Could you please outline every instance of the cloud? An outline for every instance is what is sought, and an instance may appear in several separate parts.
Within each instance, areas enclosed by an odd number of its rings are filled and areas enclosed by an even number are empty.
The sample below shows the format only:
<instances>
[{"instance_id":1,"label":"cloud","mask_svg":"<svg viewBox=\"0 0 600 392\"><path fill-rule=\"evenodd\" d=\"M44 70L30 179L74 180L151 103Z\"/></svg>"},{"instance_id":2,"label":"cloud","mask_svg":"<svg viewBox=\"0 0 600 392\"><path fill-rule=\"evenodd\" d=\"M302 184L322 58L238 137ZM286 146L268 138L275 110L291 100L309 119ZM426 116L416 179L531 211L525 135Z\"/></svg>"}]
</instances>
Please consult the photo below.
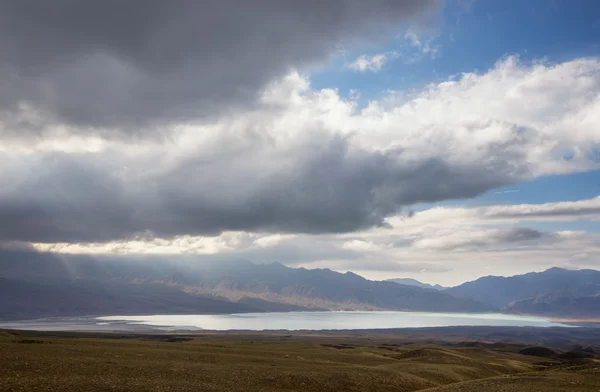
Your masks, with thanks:
<instances>
[{"instance_id":1,"label":"cloud","mask_svg":"<svg viewBox=\"0 0 600 392\"><path fill-rule=\"evenodd\" d=\"M393 93L359 110L355 101L341 98L335 90L312 90L307 79L294 73L266 88L255 106L202 124L182 124L169 130L169 140L128 141L68 134L27 141L7 141L0 146L0 180L4 185L0 190L0 240L51 243L104 242L151 238L169 239L184 236L212 236L231 231L282 233L341 233L388 226L387 219L414 204L477 196L491 189L548 174L569 173L598 167L600 163L589 159L588 152L600 145L600 95L600 62L595 59L579 59L558 64L525 64L509 57L484 74L469 73L408 96ZM566 149L574 154L566 161L561 153ZM405 222L419 222L420 213Z\"/></svg>"},{"instance_id":2,"label":"cloud","mask_svg":"<svg viewBox=\"0 0 600 392\"><path fill-rule=\"evenodd\" d=\"M462 250L480 250L491 247L501 248L508 245L512 246L516 243L526 246L535 240L555 238L552 234L539 231L527 228L509 228L507 229L461 231L438 237L417 240L414 244L415 248L426 249L433 249L441 251Z\"/></svg>"},{"instance_id":3,"label":"cloud","mask_svg":"<svg viewBox=\"0 0 600 392\"><path fill-rule=\"evenodd\" d=\"M414 32L409 30L405 33L403 37L409 44L409 46L417 53L413 53L412 56L406 56L405 61L410 62L415 62L420 60L425 56L429 57L433 59L437 57L439 53L440 48L432 43L432 39L424 39L420 37Z\"/></svg>"},{"instance_id":4,"label":"cloud","mask_svg":"<svg viewBox=\"0 0 600 392\"><path fill-rule=\"evenodd\" d=\"M437 207L414 213L412 219L408 220L398 217L394 217L389 220L389 224L396 226L401 225L408 227L428 225L434 225L439 221L449 220L455 222L464 222L470 225L475 223L498 224L513 224L521 222L537 222L541 221L554 222L582 220L590 220L594 221L600 219L600 195L594 198L575 201L557 202L534 204L504 204L484 206L464 207Z\"/></svg>"},{"instance_id":5,"label":"cloud","mask_svg":"<svg viewBox=\"0 0 600 392\"><path fill-rule=\"evenodd\" d=\"M376 72L380 71L387 62L393 59L400 57L400 53L393 51L381 53L369 56L370 55L362 55L352 62L345 66L349 69L358 72Z\"/></svg>"},{"instance_id":6,"label":"cloud","mask_svg":"<svg viewBox=\"0 0 600 392\"><path fill-rule=\"evenodd\" d=\"M394 260L380 259L359 259L339 260L329 260L322 262L316 262L308 263L301 265L307 268L327 268L342 272L350 271L355 272L359 272L375 279L379 276L386 276L386 279L407 275L416 276L429 273L438 274L444 274L453 271L453 268L447 265L439 264L435 264L424 262L420 263L400 262Z\"/></svg>"},{"instance_id":7,"label":"cloud","mask_svg":"<svg viewBox=\"0 0 600 392\"><path fill-rule=\"evenodd\" d=\"M231 112L234 108L250 106L265 85L295 69L304 69L324 61L342 45L352 46L386 37L397 25L430 24L440 8L441 2L436 0L376 0L368 2L353 0L302 1L244 0L104 0L58 0L51 3L32 0L15 1L1 0L0 5L0 73L0 113L3 124L1 134L24 137L23 132L54 133L57 127L75 127L77 132L112 134L134 133L137 138L173 123L204 121L207 116Z\"/></svg>"},{"instance_id":8,"label":"cloud","mask_svg":"<svg viewBox=\"0 0 600 392\"><path fill-rule=\"evenodd\" d=\"M600 236L593 233L559 230L561 222L555 222L545 230L522 227L533 217L500 219L482 214L479 207L463 208L434 208L416 213L410 220L400 216L388 219L388 227L370 229L351 233L314 235L237 232L225 232L218 236L180 236L169 239L147 238L134 241L120 241L98 244L33 244L36 250L64 253L104 255L156 257L199 262L220 262L228 260L247 260L255 262L280 262L290 266L312 268L328 268L344 272L350 270L374 279L408 276L446 284L454 284L488 274L509 275L567 265L583 268L598 268L600 257ZM13 243L12 248L17 248L19 244Z\"/></svg>"},{"instance_id":9,"label":"cloud","mask_svg":"<svg viewBox=\"0 0 600 392\"><path fill-rule=\"evenodd\" d=\"M116 152L105 156L79 157L57 153L36 155L36 159L12 160L5 156L6 167L0 178L11 185L0 192L0 239L40 242L100 242L137 236L170 237L183 234L212 235L229 230L247 230L316 233L344 232L382 225L385 217L396 213L401 207L426 199L431 200L476 195L495 185L482 170L474 167L455 167L441 160L429 159L405 166L395 153L372 153L350 147L345 139L333 138L294 147L287 158L263 156L266 161L249 161L254 154L265 154L264 149L255 147L234 158L222 152L209 163L197 158L179 162L169 170L154 167L151 158L123 161ZM165 162L158 156L155 162ZM465 180L456 179L464 174Z\"/></svg>"},{"instance_id":10,"label":"cloud","mask_svg":"<svg viewBox=\"0 0 600 392\"><path fill-rule=\"evenodd\" d=\"M488 207L481 207L476 210L477 213L491 219L527 219L531 220L542 219L576 219L585 218L600 219L600 196L592 199L586 200L537 204L508 205Z\"/></svg>"},{"instance_id":11,"label":"cloud","mask_svg":"<svg viewBox=\"0 0 600 392\"><path fill-rule=\"evenodd\" d=\"M422 39L415 33L409 30L401 37L404 41L399 50L391 50L386 52L373 54L372 55L362 54L353 61L346 64L346 68L356 72L371 72L375 73L381 71L386 64L393 60L399 59L408 64L417 62L421 60L426 56L432 59L436 58L439 52L439 46L434 45L431 39Z\"/></svg>"}]
</instances>

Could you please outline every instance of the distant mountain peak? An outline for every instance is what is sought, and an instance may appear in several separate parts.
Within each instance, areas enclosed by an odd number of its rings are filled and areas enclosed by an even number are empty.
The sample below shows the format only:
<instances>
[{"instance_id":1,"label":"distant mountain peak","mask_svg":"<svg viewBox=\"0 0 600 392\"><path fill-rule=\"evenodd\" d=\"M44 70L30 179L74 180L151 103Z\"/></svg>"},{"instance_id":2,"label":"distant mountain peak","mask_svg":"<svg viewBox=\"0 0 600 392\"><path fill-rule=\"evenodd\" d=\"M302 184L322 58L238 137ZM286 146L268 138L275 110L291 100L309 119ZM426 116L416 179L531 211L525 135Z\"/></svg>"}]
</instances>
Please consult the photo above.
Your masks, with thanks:
<instances>
[{"instance_id":1,"label":"distant mountain peak","mask_svg":"<svg viewBox=\"0 0 600 392\"><path fill-rule=\"evenodd\" d=\"M345 275L354 276L361 276L351 271L348 271L344 273Z\"/></svg>"},{"instance_id":2,"label":"distant mountain peak","mask_svg":"<svg viewBox=\"0 0 600 392\"><path fill-rule=\"evenodd\" d=\"M280 262L273 262L271 263L267 263L262 265L274 266L272 267L283 268L290 268Z\"/></svg>"},{"instance_id":3,"label":"distant mountain peak","mask_svg":"<svg viewBox=\"0 0 600 392\"><path fill-rule=\"evenodd\" d=\"M366 280L365 278L353 272L349 271L348 271L343 275L350 277L360 280Z\"/></svg>"},{"instance_id":4,"label":"distant mountain peak","mask_svg":"<svg viewBox=\"0 0 600 392\"><path fill-rule=\"evenodd\" d=\"M421 282L415 279L409 278L396 278L394 279L387 279L386 282L391 282L404 285L423 288L429 289L440 290L444 290L447 288L437 284L433 285Z\"/></svg>"},{"instance_id":5,"label":"distant mountain peak","mask_svg":"<svg viewBox=\"0 0 600 392\"><path fill-rule=\"evenodd\" d=\"M542 272L550 273L548 272L559 272L576 271L575 269L567 269L559 267L552 267Z\"/></svg>"}]
</instances>

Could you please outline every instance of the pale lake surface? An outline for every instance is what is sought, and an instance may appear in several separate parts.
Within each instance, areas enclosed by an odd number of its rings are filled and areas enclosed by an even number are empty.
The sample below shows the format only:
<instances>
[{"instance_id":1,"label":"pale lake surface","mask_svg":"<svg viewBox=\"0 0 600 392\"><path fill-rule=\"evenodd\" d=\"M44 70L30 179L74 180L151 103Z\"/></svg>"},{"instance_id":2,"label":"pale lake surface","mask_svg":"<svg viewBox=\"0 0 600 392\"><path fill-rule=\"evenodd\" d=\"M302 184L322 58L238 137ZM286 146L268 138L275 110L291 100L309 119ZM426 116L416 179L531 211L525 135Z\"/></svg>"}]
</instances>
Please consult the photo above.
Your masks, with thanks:
<instances>
[{"instance_id":1,"label":"pale lake surface","mask_svg":"<svg viewBox=\"0 0 600 392\"><path fill-rule=\"evenodd\" d=\"M165 331L182 330L215 330L219 331L238 330L260 331L267 330L336 330L408 328L458 326L526 326L539 327L568 326L538 317L501 314L432 313L416 312L375 311L371 312L342 311L344 312L297 312L275 313L257 313L218 315L163 315L54 318L0 323L0 328L6 328L53 331L63 330L76 331L104 331L161 330Z\"/></svg>"}]
</instances>

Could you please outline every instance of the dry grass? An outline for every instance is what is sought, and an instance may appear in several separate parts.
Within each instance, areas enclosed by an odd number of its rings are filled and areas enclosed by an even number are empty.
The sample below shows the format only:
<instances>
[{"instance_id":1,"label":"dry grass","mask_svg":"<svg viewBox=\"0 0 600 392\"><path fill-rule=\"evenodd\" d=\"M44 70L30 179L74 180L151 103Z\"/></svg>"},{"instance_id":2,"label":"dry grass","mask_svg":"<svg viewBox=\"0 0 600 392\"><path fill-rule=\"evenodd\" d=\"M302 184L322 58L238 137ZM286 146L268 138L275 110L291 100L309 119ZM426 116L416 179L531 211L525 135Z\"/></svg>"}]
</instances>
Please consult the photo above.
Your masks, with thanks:
<instances>
[{"instance_id":1,"label":"dry grass","mask_svg":"<svg viewBox=\"0 0 600 392\"><path fill-rule=\"evenodd\" d=\"M515 351L524 347L488 349L474 347L442 346L403 342L393 345L393 341L364 338L275 335L246 336L221 334L197 336L192 339L152 336L125 337L116 335L97 337L75 334L0 333L0 391L415 391L419 390L462 391L492 391L583 390L600 391L600 363L595 360L559 363L543 358L521 355Z\"/></svg>"}]
</instances>

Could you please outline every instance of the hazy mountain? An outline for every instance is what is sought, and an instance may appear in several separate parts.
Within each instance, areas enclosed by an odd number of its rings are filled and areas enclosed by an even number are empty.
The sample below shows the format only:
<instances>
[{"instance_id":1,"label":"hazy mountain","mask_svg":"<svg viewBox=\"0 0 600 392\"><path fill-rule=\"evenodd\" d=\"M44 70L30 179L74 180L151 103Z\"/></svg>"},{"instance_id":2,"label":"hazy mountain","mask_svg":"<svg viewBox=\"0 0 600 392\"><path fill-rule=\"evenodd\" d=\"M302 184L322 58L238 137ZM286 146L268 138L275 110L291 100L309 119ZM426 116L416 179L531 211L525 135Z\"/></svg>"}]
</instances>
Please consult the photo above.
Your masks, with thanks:
<instances>
[{"instance_id":1,"label":"hazy mountain","mask_svg":"<svg viewBox=\"0 0 600 392\"><path fill-rule=\"evenodd\" d=\"M488 276L443 291L459 297L476 299L496 307L506 308L517 312L547 314L573 314L590 315L589 310L594 308L594 304L598 304L597 297L600 293L600 271L590 270L569 270L558 268L552 268L543 272L506 277Z\"/></svg>"},{"instance_id":2,"label":"hazy mountain","mask_svg":"<svg viewBox=\"0 0 600 392\"><path fill-rule=\"evenodd\" d=\"M414 286L420 282L408 280L372 281L350 272L343 274L326 269L289 268L281 264L255 264L245 261L199 262L193 258L170 260L163 257L108 257L74 256L27 252L1 252L0 257L0 317L15 318L62 315L164 313L219 313L306 310L398 310L460 312L478 312L504 309L510 312L581 317L595 317L599 313L600 272L591 270L573 271L555 268L539 273L532 273L510 277L487 277L442 291Z\"/></svg>"},{"instance_id":3,"label":"hazy mountain","mask_svg":"<svg viewBox=\"0 0 600 392\"><path fill-rule=\"evenodd\" d=\"M516 301L510 304L506 309L515 313L546 315L580 318L595 318L600 317L600 295L580 297L564 297L549 294L527 299Z\"/></svg>"},{"instance_id":4,"label":"hazy mountain","mask_svg":"<svg viewBox=\"0 0 600 392\"><path fill-rule=\"evenodd\" d=\"M0 290L0 317L30 317L58 315L147 313L219 313L262 311L280 311L306 309L401 310L463 312L489 311L494 308L472 299L457 298L437 291L393 283L371 281L350 272L343 274L326 269L293 269L280 264L255 264L243 261L208 263L185 260L172 261L157 257L129 258L78 256L60 256L44 253L16 252L4 252L0 258L0 276L3 280Z\"/></svg>"},{"instance_id":5,"label":"hazy mountain","mask_svg":"<svg viewBox=\"0 0 600 392\"><path fill-rule=\"evenodd\" d=\"M95 315L157 313L171 313L175 314L200 312L210 314L259 311L263 309L244 303L235 303L225 300L207 296L191 295L166 285L152 284L138 284L126 285L113 282L105 282L101 284L89 281L80 281L57 283L40 283L0 278L0 318L13 319L49 316Z\"/></svg>"},{"instance_id":6,"label":"hazy mountain","mask_svg":"<svg viewBox=\"0 0 600 392\"><path fill-rule=\"evenodd\" d=\"M421 282L415 279L409 278L396 278L394 279L388 279L385 281L390 282L394 282L394 283L423 288L430 289L440 290L444 290L447 288L438 284L432 285L424 283Z\"/></svg>"}]
</instances>

